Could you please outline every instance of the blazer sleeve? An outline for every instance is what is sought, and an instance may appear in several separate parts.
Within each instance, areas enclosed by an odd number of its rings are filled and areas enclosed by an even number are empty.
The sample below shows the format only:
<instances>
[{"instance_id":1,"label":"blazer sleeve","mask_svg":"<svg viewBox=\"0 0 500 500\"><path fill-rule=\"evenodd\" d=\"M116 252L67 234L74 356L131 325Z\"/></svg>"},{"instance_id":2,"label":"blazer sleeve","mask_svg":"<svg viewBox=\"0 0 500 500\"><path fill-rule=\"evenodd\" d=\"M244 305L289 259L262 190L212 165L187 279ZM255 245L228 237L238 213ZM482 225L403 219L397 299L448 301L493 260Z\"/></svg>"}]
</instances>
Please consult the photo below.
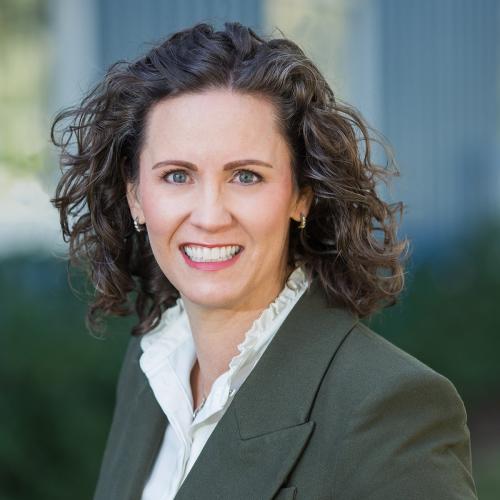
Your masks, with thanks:
<instances>
[{"instance_id":1,"label":"blazer sleeve","mask_svg":"<svg viewBox=\"0 0 500 500\"><path fill-rule=\"evenodd\" d=\"M363 397L352 411L341 446L335 477L333 496L347 500L369 499L374 500L468 500L477 498L472 474L469 431L466 424L466 413L464 405L454 386L448 379L426 367L426 369L400 372L393 378L383 378L375 383L376 389Z\"/></svg>"}]
</instances>

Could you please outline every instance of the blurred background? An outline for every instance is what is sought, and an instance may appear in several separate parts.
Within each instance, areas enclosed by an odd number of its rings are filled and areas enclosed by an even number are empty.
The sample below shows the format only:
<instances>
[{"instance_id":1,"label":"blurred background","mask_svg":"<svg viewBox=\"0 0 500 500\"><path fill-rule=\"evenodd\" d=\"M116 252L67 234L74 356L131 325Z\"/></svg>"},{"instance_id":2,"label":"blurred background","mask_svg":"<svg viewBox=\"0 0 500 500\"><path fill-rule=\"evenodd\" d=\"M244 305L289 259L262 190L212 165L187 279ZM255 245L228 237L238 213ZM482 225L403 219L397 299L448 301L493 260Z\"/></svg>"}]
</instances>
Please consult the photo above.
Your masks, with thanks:
<instances>
[{"instance_id":1,"label":"blurred background","mask_svg":"<svg viewBox=\"0 0 500 500\"><path fill-rule=\"evenodd\" d=\"M281 36L280 31L298 43L326 75L338 97L356 106L373 126L381 131L394 147L401 174L384 194L407 205L400 235L411 238L412 250L407 289L400 303L370 320L372 328L452 380L465 401L471 433L473 466L480 499L500 499L500 167L500 78L499 45L500 3L496 0L167 0L0 0L0 499L91 499L112 414L115 381L132 322L125 319L110 321L105 336L89 335L84 324L86 294L72 292L67 280L66 248L61 240L57 212L49 203L60 173L48 136L52 117L59 108L74 104L117 58L133 58L170 33L203 20L222 28L224 22L237 20L266 35Z\"/></svg>"}]
</instances>

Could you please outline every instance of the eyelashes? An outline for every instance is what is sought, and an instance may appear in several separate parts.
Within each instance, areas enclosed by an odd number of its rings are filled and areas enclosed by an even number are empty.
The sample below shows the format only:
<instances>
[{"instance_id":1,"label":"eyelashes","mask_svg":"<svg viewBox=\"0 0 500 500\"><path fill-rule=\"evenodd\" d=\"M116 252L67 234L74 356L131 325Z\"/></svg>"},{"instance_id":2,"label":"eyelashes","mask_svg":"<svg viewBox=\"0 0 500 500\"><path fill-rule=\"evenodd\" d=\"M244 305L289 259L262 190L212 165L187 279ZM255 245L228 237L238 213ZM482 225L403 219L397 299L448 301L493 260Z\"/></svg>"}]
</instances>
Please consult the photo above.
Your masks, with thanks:
<instances>
[{"instance_id":1,"label":"eyelashes","mask_svg":"<svg viewBox=\"0 0 500 500\"><path fill-rule=\"evenodd\" d=\"M164 172L161 177L169 184L173 184L182 185L189 183L183 180L188 178L190 174L187 170L181 169L174 169ZM251 182L237 182L237 184L251 186L260 183L263 179L261 175L254 171L249 169L242 169L234 171L233 179L238 177L243 174L249 176L254 180Z\"/></svg>"}]
</instances>

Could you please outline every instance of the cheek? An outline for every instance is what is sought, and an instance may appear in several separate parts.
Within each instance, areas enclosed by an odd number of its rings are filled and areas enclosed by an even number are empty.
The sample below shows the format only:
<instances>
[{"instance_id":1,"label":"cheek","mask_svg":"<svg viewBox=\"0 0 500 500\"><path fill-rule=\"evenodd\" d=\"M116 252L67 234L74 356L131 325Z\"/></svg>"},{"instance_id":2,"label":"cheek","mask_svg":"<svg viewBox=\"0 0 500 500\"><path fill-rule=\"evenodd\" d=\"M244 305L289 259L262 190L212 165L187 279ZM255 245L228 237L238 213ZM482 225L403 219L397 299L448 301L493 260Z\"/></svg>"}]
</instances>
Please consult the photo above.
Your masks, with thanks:
<instances>
[{"instance_id":1,"label":"cheek","mask_svg":"<svg viewBox=\"0 0 500 500\"><path fill-rule=\"evenodd\" d=\"M166 236L175 228L183 207L170 196L165 196L164 192L153 184L147 184L145 183L141 190L142 208L147 225L151 242L158 236Z\"/></svg>"},{"instance_id":2,"label":"cheek","mask_svg":"<svg viewBox=\"0 0 500 500\"><path fill-rule=\"evenodd\" d=\"M249 231L257 238L259 237L280 242L285 238L289 228L291 195L285 188L277 189L273 185L273 188L261 192L258 196L250 197L240 201L237 205L237 219L248 228Z\"/></svg>"}]
</instances>

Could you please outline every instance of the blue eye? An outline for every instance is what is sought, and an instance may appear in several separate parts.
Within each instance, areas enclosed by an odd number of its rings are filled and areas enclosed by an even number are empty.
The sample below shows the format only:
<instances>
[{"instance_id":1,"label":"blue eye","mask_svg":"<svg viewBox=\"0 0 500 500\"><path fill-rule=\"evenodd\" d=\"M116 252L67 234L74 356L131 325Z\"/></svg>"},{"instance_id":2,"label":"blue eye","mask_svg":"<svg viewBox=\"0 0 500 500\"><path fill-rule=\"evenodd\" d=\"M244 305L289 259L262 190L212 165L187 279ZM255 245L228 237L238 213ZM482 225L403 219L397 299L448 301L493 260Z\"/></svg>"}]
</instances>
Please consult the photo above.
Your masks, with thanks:
<instances>
[{"instance_id":1,"label":"blue eye","mask_svg":"<svg viewBox=\"0 0 500 500\"><path fill-rule=\"evenodd\" d=\"M236 177L238 177L240 181L241 184L249 184L247 185L255 184L261 181L262 177L258 174L250 170L241 170L236 173Z\"/></svg>"},{"instance_id":2,"label":"blue eye","mask_svg":"<svg viewBox=\"0 0 500 500\"><path fill-rule=\"evenodd\" d=\"M187 178L187 175L185 171L181 170L173 170L168 172L162 177L168 182L170 182L174 184L184 184Z\"/></svg>"}]
</instances>

